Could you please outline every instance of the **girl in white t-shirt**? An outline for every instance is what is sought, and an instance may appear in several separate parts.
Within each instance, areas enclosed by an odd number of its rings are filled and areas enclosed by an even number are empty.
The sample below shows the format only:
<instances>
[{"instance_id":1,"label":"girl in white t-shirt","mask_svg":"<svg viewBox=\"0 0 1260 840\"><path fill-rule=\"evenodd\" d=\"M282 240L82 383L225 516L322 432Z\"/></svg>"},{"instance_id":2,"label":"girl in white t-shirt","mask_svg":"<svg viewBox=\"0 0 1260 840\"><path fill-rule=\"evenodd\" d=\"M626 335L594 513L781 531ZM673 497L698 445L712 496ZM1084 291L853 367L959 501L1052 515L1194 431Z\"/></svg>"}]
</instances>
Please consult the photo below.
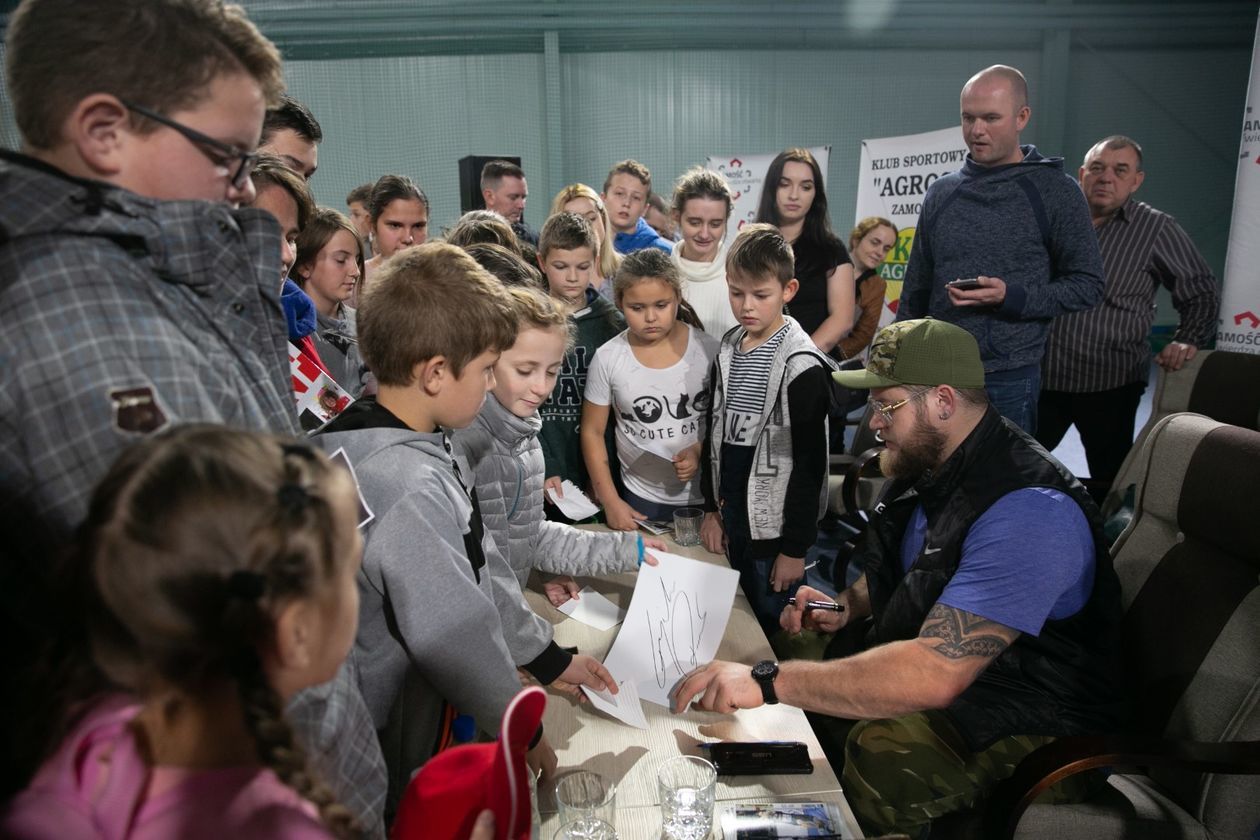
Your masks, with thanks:
<instances>
[{"instance_id":1,"label":"girl in white t-shirt","mask_svg":"<svg viewBox=\"0 0 1260 840\"><path fill-rule=\"evenodd\" d=\"M633 531L638 520L671 520L675 509L700 504L699 462L709 398L709 373L719 342L694 325L694 315L683 301L679 271L668 255L651 247L628 255L619 266L613 285L615 301L625 316L629 328L598 348L588 370L580 429L582 450L594 492L604 508L610 528ZM614 423L616 447L624 490L620 494L614 483L604 438L611 415Z\"/></svg>"},{"instance_id":2,"label":"girl in white t-shirt","mask_svg":"<svg viewBox=\"0 0 1260 840\"><path fill-rule=\"evenodd\" d=\"M671 257L681 273L682 296L695 311L706 333L718 340L738 323L732 311L726 279L724 241L733 204L730 190L724 177L713 171L697 167L683 174L675 184L672 210L681 238L674 246Z\"/></svg>"}]
</instances>

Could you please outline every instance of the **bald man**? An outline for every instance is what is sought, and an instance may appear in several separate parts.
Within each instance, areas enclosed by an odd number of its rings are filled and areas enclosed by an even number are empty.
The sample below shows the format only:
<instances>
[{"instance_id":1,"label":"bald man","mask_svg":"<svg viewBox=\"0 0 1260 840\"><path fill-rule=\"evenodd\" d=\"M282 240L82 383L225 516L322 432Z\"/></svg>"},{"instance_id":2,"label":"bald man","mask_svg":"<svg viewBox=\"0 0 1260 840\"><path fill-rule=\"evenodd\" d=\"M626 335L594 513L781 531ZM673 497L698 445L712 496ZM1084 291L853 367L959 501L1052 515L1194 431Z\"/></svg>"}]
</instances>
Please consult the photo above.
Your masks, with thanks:
<instances>
[{"instance_id":1,"label":"bald man","mask_svg":"<svg viewBox=\"0 0 1260 840\"><path fill-rule=\"evenodd\" d=\"M1026 78L1014 67L995 65L977 73L963 87L960 98L961 126L969 151L962 169L939 178L927 190L907 269L898 311L898 320L932 317L955 323L972 333L979 343L990 401L1001 414L1031 434L1035 431L1042 356L1052 318L1065 313L1091 309L1101 301L1104 289L1102 261L1085 199L1075 181L1063 171L1063 158L1042 156L1034 146L1019 143L1031 115Z\"/></svg>"}]
</instances>

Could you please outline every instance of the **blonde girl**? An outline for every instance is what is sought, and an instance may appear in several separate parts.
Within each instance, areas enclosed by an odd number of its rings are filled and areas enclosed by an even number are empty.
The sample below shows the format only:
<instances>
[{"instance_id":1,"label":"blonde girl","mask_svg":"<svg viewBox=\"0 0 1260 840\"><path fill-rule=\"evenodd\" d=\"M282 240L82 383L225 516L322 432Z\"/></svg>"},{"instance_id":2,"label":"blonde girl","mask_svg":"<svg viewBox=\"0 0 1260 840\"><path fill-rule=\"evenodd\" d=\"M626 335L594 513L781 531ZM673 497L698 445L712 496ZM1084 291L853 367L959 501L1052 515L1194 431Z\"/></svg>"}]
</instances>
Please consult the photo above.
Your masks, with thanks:
<instances>
[{"instance_id":1,"label":"blonde girl","mask_svg":"<svg viewBox=\"0 0 1260 840\"><path fill-rule=\"evenodd\" d=\"M595 232L597 240L597 258L599 282L592 284L600 294L609 300L613 300L612 281L621 259L613 247L614 233L606 208L598 192L584 184L576 183L563 188L552 201L551 215L561 212L572 212L584 217Z\"/></svg>"}]
</instances>

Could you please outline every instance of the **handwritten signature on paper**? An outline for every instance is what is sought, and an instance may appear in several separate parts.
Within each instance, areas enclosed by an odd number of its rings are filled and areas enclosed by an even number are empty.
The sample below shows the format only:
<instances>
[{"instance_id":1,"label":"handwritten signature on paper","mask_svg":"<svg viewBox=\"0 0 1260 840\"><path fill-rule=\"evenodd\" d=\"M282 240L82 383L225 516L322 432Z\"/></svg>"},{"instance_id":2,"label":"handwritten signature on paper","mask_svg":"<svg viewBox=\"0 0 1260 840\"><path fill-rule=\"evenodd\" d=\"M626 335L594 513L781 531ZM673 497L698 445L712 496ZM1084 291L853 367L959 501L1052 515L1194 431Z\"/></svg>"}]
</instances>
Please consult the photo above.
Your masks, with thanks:
<instances>
[{"instance_id":1,"label":"handwritten signature on paper","mask_svg":"<svg viewBox=\"0 0 1260 840\"><path fill-rule=\"evenodd\" d=\"M698 594L678 590L676 585L667 588L664 581L660 581L662 602L658 607L664 611L664 617L653 618L653 609L649 608L645 613L652 636L654 674L658 687L664 688L701 664L698 660L697 651L703 637L709 611L701 609Z\"/></svg>"}]
</instances>

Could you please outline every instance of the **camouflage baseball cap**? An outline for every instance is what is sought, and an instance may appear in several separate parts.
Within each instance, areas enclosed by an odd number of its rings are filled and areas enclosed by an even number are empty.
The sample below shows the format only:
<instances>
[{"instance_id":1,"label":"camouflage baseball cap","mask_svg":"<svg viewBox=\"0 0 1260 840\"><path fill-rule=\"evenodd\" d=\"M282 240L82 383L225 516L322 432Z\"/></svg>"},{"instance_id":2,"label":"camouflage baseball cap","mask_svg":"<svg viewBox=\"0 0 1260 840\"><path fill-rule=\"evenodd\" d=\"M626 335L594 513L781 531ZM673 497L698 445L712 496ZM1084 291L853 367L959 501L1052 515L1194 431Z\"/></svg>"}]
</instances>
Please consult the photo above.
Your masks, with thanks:
<instances>
[{"instance_id":1,"label":"camouflage baseball cap","mask_svg":"<svg viewBox=\"0 0 1260 840\"><path fill-rule=\"evenodd\" d=\"M865 370L833 372L833 378L843 386L856 389L882 388L903 385L936 385L947 384L957 388L980 388L984 386L984 373L977 343L970 333L954 324L928 318L893 323L879 331L873 340Z\"/></svg>"}]
</instances>

